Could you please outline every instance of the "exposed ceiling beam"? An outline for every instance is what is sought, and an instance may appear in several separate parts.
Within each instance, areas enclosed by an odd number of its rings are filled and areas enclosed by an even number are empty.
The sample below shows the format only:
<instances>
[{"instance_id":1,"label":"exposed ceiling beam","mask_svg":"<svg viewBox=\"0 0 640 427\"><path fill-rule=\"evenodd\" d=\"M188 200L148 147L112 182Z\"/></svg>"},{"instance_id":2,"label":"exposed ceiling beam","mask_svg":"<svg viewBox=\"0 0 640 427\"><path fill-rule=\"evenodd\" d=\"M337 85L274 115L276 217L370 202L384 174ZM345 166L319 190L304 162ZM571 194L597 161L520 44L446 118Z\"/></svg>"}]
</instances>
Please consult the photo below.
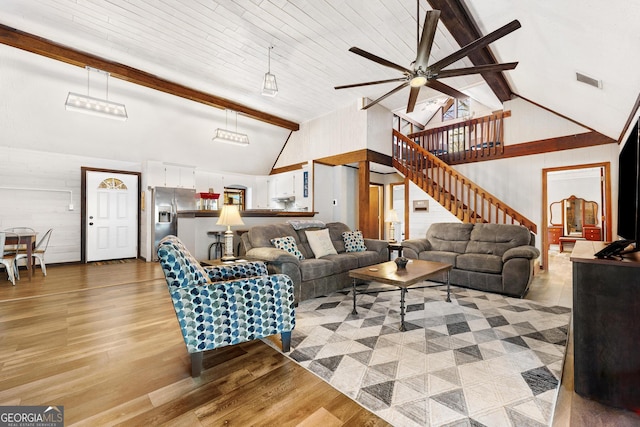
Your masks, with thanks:
<instances>
[{"instance_id":1,"label":"exposed ceiling beam","mask_svg":"<svg viewBox=\"0 0 640 427\"><path fill-rule=\"evenodd\" d=\"M108 72L114 77L139 85L221 109L229 109L263 122L294 131L299 130L299 124L246 106L224 98L213 95L172 82L146 72L56 43L46 39L0 24L0 43L83 68L87 66Z\"/></svg>"},{"instance_id":2,"label":"exposed ceiling beam","mask_svg":"<svg viewBox=\"0 0 640 427\"><path fill-rule=\"evenodd\" d=\"M461 0L427 0L430 5L433 9L441 11L440 19L461 47L465 46L470 43L483 36L480 32L475 22ZM510 100L512 95L512 91L503 74L498 72L481 74L482 76L499 100L503 102ZM467 56L475 66L498 63L488 47L476 50Z\"/></svg>"}]
</instances>

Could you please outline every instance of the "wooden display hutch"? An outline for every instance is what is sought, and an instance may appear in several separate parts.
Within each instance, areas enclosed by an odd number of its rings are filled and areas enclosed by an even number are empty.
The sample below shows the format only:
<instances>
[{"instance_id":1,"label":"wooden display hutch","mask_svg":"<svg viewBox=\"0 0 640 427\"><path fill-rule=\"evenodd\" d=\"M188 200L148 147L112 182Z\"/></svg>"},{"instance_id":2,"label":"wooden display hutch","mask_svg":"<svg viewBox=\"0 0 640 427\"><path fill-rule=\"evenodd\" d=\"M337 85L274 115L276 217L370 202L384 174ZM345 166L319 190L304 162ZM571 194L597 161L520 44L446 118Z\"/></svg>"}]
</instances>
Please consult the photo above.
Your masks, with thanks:
<instances>
[{"instance_id":1,"label":"wooden display hutch","mask_svg":"<svg viewBox=\"0 0 640 427\"><path fill-rule=\"evenodd\" d=\"M558 243L561 253L566 243L574 243L579 240L602 241L602 232L601 228L598 224L598 206L597 202L584 200L573 195L567 198L558 201L550 203L550 224L548 227L548 239L549 245Z\"/></svg>"}]
</instances>

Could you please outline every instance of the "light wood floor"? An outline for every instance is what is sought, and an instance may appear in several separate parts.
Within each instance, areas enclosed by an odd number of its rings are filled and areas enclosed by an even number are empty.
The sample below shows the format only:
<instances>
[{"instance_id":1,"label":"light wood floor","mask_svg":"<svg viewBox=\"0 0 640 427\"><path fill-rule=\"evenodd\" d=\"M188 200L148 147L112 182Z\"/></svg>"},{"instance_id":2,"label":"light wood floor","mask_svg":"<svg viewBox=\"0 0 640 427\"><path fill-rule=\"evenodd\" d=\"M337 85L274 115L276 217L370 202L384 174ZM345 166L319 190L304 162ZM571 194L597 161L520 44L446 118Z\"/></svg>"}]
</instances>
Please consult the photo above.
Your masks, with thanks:
<instances>
[{"instance_id":1,"label":"light wood floor","mask_svg":"<svg viewBox=\"0 0 640 427\"><path fill-rule=\"evenodd\" d=\"M48 266L46 279L37 269L31 282L25 276L14 288L0 271L0 405L64 405L66 425L206 425L245 426L249 425L372 426L387 424L263 342L259 341L209 352L205 357L205 370L199 379L191 379L189 362L159 264L133 261L127 264ZM640 418L631 412L616 410L582 398L573 392L572 346L570 344L553 426L639 426ZM549 271L537 274L527 298L543 303L571 306L571 270L567 253L552 257Z\"/></svg>"},{"instance_id":2,"label":"light wood floor","mask_svg":"<svg viewBox=\"0 0 640 427\"><path fill-rule=\"evenodd\" d=\"M200 378L191 379L190 362L176 320L162 273L157 263L131 262L126 264L99 265L48 266L46 279L37 270L32 281L23 279L14 287L0 274L0 405L64 405L66 425L113 425L154 426L163 424L192 426L207 425L241 426L258 425L382 426L387 424L263 342L257 341L206 353L204 364L205 370Z\"/></svg>"}]
</instances>

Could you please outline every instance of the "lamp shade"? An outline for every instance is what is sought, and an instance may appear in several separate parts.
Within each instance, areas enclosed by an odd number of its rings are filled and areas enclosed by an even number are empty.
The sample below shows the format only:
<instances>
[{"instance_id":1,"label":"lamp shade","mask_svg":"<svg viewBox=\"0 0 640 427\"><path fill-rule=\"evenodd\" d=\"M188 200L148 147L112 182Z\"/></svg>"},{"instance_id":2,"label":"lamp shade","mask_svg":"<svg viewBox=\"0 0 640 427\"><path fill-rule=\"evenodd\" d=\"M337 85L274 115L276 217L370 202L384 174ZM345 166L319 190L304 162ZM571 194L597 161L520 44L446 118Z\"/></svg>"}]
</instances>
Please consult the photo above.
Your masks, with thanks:
<instances>
[{"instance_id":1,"label":"lamp shade","mask_svg":"<svg viewBox=\"0 0 640 427\"><path fill-rule=\"evenodd\" d=\"M218 220L216 224L231 227L229 226L245 225L241 218L238 207L237 205L224 205L221 212Z\"/></svg>"},{"instance_id":2,"label":"lamp shade","mask_svg":"<svg viewBox=\"0 0 640 427\"><path fill-rule=\"evenodd\" d=\"M387 216L387 222L392 222L392 223L396 222L400 222L398 215L395 209L392 209L388 211Z\"/></svg>"}]
</instances>

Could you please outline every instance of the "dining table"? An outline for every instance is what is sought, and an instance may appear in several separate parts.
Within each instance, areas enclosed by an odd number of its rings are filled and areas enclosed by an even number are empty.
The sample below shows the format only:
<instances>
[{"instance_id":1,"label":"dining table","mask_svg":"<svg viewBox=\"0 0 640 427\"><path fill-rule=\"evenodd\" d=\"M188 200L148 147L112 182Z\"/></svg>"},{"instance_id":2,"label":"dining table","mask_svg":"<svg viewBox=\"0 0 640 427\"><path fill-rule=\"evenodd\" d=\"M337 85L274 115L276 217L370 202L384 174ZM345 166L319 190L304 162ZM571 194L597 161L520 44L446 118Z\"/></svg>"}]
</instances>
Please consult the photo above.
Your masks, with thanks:
<instances>
[{"instance_id":1,"label":"dining table","mask_svg":"<svg viewBox=\"0 0 640 427\"><path fill-rule=\"evenodd\" d=\"M32 255L36 240L37 232L22 231L14 234L9 234L6 236L5 245L26 245L27 265L27 275L30 281L32 278L32 272L34 268L34 260Z\"/></svg>"}]
</instances>

